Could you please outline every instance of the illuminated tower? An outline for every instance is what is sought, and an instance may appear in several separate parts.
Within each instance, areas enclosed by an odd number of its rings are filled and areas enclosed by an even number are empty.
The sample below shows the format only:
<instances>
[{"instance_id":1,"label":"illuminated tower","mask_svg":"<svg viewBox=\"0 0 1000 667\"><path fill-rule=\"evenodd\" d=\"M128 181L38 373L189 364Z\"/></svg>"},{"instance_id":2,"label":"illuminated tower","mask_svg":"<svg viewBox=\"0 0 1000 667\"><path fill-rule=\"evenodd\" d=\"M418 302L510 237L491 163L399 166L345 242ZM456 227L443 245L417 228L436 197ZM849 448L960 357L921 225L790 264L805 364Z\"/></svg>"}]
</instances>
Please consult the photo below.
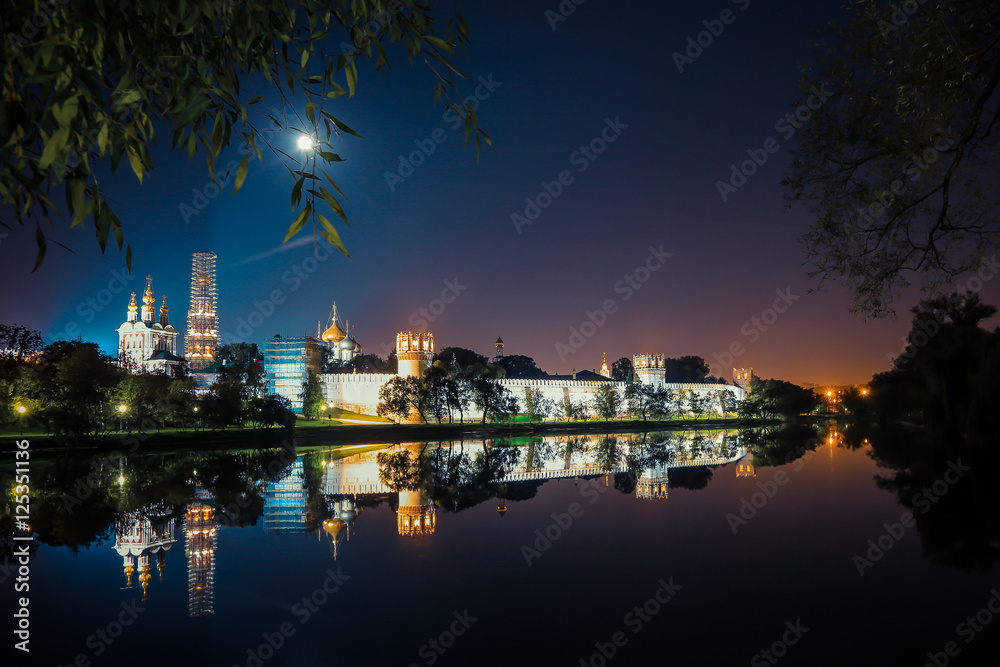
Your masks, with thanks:
<instances>
[{"instance_id":1,"label":"illuminated tower","mask_svg":"<svg viewBox=\"0 0 1000 667\"><path fill-rule=\"evenodd\" d=\"M748 391L749 380L753 377L753 368L733 368L733 375L734 383L746 391Z\"/></svg>"},{"instance_id":2,"label":"illuminated tower","mask_svg":"<svg viewBox=\"0 0 1000 667\"><path fill-rule=\"evenodd\" d=\"M396 351L398 363L398 376L403 378L412 377L421 378L426 370L430 367L434 352L433 334L425 332L399 332L397 336L397 342Z\"/></svg>"},{"instance_id":3,"label":"illuminated tower","mask_svg":"<svg viewBox=\"0 0 1000 667\"><path fill-rule=\"evenodd\" d=\"M435 507L427 495L418 490L414 491L405 490L399 492L399 506L397 512L397 526L399 534L404 536L423 535L433 534L435 530Z\"/></svg>"},{"instance_id":4,"label":"illuminated tower","mask_svg":"<svg viewBox=\"0 0 1000 667\"><path fill-rule=\"evenodd\" d=\"M603 358L601 370L601 375L608 378L612 377L611 373L606 362L606 353L603 353Z\"/></svg>"},{"instance_id":5,"label":"illuminated tower","mask_svg":"<svg viewBox=\"0 0 1000 667\"><path fill-rule=\"evenodd\" d=\"M499 335L495 343L495 347L496 353L495 358L499 359L503 357L503 353L504 343L501 337Z\"/></svg>"},{"instance_id":6,"label":"illuminated tower","mask_svg":"<svg viewBox=\"0 0 1000 667\"><path fill-rule=\"evenodd\" d=\"M662 386L665 382L665 364L664 355L660 354L638 354L633 356L633 366L635 375L642 384L657 386Z\"/></svg>"},{"instance_id":7,"label":"illuminated tower","mask_svg":"<svg viewBox=\"0 0 1000 667\"><path fill-rule=\"evenodd\" d=\"M191 370L198 370L212 363L219 339L217 317L216 254L212 252L193 253L190 301L185 355Z\"/></svg>"},{"instance_id":8,"label":"illuminated tower","mask_svg":"<svg viewBox=\"0 0 1000 667\"><path fill-rule=\"evenodd\" d=\"M213 508L200 502L193 502L188 507L185 520L186 554L188 561L189 599L189 616L193 618L214 615L214 603L213 599L215 562L214 555L217 541L216 528L214 521Z\"/></svg>"}]
</instances>

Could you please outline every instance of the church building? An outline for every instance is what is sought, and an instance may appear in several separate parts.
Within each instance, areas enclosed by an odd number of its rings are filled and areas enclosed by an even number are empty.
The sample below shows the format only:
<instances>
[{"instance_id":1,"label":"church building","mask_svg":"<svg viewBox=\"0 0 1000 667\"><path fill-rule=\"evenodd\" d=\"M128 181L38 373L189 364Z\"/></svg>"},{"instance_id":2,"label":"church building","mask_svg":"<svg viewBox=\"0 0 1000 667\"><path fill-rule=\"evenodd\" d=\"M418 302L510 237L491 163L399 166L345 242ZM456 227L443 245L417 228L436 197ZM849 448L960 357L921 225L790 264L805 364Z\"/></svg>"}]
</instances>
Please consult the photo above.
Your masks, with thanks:
<instances>
[{"instance_id":1,"label":"church building","mask_svg":"<svg viewBox=\"0 0 1000 667\"><path fill-rule=\"evenodd\" d=\"M132 292L127 311L127 319L117 330L119 337L118 355L121 363L134 372L165 372L169 375L175 375L183 362L183 358L177 355L177 331L169 324L168 313L164 294L159 311L159 321L155 320L155 299L152 288L152 277L147 275L147 284L142 300L141 314L136 302L136 293Z\"/></svg>"}]
</instances>

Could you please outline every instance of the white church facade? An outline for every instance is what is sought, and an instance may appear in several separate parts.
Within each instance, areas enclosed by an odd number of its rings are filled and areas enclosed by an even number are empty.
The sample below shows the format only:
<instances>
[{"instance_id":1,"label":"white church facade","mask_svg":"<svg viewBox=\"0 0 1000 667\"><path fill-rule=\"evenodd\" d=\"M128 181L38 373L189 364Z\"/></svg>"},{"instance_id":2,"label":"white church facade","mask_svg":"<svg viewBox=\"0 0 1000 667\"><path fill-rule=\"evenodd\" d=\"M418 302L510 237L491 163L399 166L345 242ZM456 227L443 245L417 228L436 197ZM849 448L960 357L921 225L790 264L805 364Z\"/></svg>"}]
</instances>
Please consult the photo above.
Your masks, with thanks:
<instances>
[{"instance_id":1,"label":"white church facade","mask_svg":"<svg viewBox=\"0 0 1000 667\"><path fill-rule=\"evenodd\" d=\"M165 372L170 375L175 375L184 360L177 355L177 332L169 322L169 312L165 302L166 296L162 297L158 322L156 318L155 299L152 289L152 277L147 275L147 285L142 300L141 313L136 301L136 293L132 292L126 319L117 330L119 337L118 357L121 363L126 367L136 372Z\"/></svg>"}]
</instances>

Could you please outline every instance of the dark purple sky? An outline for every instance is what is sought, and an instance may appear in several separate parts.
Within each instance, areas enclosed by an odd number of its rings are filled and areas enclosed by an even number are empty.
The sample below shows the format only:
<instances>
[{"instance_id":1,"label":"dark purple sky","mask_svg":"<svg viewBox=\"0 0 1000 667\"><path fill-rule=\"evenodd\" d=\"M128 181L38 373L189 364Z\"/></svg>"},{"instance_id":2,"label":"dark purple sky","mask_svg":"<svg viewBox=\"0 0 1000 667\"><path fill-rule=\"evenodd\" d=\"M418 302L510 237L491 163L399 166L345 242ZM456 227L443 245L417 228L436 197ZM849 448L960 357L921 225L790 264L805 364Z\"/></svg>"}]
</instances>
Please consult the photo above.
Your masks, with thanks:
<instances>
[{"instance_id":1,"label":"dark purple sky","mask_svg":"<svg viewBox=\"0 0 1000 667\"><path fill-rule=\"evenodd\" d=\"M529 354L549 373L599 367L604 352L609 361L641 352L700 355L727 378L733 365L752 366L759 375L801 382L842 383L866 381L899 352L916 295L901 303L899 320L868 322L848 313L849 297L836 285L811 294L797 240L810 220L803 209L785 210L779 183L795 139L779 122L790 109L794 83L815 39L809 28L841 14L838 2L783 2L617 3L589 0L552 29L544 11L559 7L553 2L459 3L471 26L473 43L461 66L471 79L484 78L477 114L495 142L478 163L440 104L433 106L431 80L422 67L400 64L389 75L362 74L358 95L330 108L366 138L345 138L339 151L346 160L332 174L350 199L346 207L353 226L342 233L354 259L335 255L313 265L311 245L279 246L290 221L288 173L273 157L253 164L242 192L206 199L207 207L186 220L180 211L210 184L203 160L158 151L156 169L140 187L126 166L103 187L115 197L133 249L133 278L122 291L114 276L124 268L124 256L112 250L101 256L90 230L55 230L53 235L76 250L76 256L52 245L43 268L29 275L34 256L33 229L15 227L0 243L4 283L0 321L33 325L50 341L74 332L113 351L131 290L141 292L144 275L153 274L156 295L166 293L174 326L185 327L191 252L213 250L218 256L222 332L259 343L269 336L313 333L335 300L367 351L385 355L399 330L424 328L434 333L436 344L468 347L488 354L499 331L509 354ZM767 162L724 202L715 183L773 138ZM679 72L673 56L726 9L732 12L720 35ZM531 224L518 228L511 218L564 172L562 190ZM413 173L390 189L385 172L398 172L400 159L436 138L446 137ZM578 151L602 135L611 140L591 160ZM239 328L258 308L270 313L257 328ZM983 300L1000 303L998 285L986 283ZM608 303L610 315L594 315L601 327L580 326ZM292 136L274 138L275 145L294 151ZM660 248L671 257L662 260L646 260ZM732 363L726 354L734 346L743 352ZM279 289L282 304L265 303ZM783 314L769 312L778 298ZM436 302L447 289L450 303Z\"/></svg>"}]
</instances>

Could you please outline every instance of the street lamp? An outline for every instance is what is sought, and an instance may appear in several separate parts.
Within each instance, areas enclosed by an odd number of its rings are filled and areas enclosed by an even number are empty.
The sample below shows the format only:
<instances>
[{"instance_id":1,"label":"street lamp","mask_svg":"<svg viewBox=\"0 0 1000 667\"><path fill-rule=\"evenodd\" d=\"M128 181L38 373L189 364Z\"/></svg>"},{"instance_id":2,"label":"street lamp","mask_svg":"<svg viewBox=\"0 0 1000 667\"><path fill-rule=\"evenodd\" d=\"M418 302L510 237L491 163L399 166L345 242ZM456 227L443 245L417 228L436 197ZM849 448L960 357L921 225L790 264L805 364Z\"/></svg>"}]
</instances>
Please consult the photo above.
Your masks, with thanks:
<instances>
[{"instance_id":1,"label":"street lamp","mask_svg":"<svg viewBox=\"0 0 1000 667\"><path fill-rule=\"evenodd\" d=\"M125 415L128 409L128 406L124 404L121 404L117 407L120 414L120 431L123 431L124 429L123 423Z\"/></svg>"},{"instance_id":2,"label":"street lamp","mask_svg":"<svg viewBox=\"0 0 1000 667\"><path fill-rule=\"evenodd\" d=\"M325 415L328 407L326 404L322 404L321 407L321 409L323 413L323 415Z\"/></svg>"},{"instance_id":3,"label":"street lamp","mask_svg":"<svg viewBox=\"0 0 1000 667\"><path fill-rule=\"evenodd\" d=\"M28 409L24 406L19 404L16 408L16 410L19 414L20 420L19 418L20 424L20 435L24 436L23 433L24 417Z\"/></svg>"}]
</instances>

